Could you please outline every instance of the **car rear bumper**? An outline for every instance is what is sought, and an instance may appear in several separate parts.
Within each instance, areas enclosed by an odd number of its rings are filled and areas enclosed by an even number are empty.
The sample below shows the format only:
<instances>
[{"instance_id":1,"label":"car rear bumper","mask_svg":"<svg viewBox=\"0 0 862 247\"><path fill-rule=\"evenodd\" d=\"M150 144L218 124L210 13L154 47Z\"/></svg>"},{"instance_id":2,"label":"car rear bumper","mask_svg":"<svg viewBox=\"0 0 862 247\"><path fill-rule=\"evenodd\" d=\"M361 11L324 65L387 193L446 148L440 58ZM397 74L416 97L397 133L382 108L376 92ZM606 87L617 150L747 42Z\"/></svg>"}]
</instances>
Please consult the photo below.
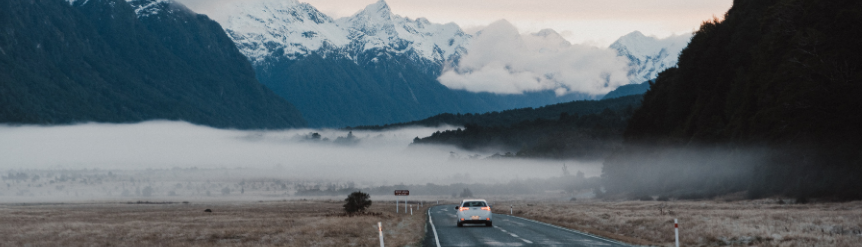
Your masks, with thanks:
<instances>
[{"instance_id":1,"label":"car rear bumper","mask_svg":"<svg viewBox=\"0 0 862 247\"><path fill-rule=\"evenodd\" d=\"M473 224L482 224L492 222L491 220L486 220L482 219L484 220L467 220L461 221L458 223Z\"/></svg>"}]
</instances>

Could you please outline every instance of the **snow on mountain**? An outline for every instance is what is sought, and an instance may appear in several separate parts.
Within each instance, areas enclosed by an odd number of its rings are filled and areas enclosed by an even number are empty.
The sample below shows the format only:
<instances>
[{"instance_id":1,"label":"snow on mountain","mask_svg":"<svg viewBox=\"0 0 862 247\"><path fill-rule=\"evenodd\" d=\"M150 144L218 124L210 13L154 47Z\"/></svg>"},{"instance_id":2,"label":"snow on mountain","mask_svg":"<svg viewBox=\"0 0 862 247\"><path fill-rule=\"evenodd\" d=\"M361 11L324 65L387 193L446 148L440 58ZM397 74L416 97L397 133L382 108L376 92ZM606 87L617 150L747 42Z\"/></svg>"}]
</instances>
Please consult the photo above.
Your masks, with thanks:
<instances>
[{"instance_id":1,"label":"snow on mountain","mask_svg":"<svg viewBox=\"0 0 862 247\"><path fill-rule=\"evenodd\" d=\"M147 17L153 15L157 15L167 4L171 4L173 0L126 0L135 10L136 15L140 18L141 17ZM75 5L76 2L81 2L81 6L87 4L90 0L67 0L70 5Z\"/></svg>"},{"instance_id":2,"label":"snow on mountain","mask_svg":"<svg viewBox=\"0 0 862 247\"><path fill-rule=\"evenodd\" d=\"M236 13L230 16L224 27L228 35L234 40L241 52L254 62L259 62L270 56L278 57L282 56L292 59L305 55L325 47L332 48L342 47L350 43L347 32L336 24L334 20L307 3L300 3L295 0L269 0L256 2L240 2L236 4Z\"/></svg>"},{"instance_id":3,"label":"snow on mountain","mask_svg":"<svg viewBox=\"0 0 862 247\"><path fill-rule=\"evenodd\" d=\"M424 18L411 19L394 14L384 0L372 4L350 16L334 20L311 5L294 0L235 1L228 17L221 23L226 32L245 56L255 64L265 63L267 59L298 59L315 52L325 57L332 55L347 58L357 62L376 62L381 55L405 55L420 64L431 65L432 70L444 67L448 61L456 61L468 53L469 44L476 38L465 33L455 23L441 24L432 23ZM631 70L629 74L631 82L638 83L655 78L659 72L676 65L679 54L690 40L691 34L673 36L663 39L647 36L635 31L620 38L610 46L618 55L629 59ZM527 43L537 45L539 53L559 53L572 45L552 29L546 29L523 37ZM153 16L164 10L174 0L125 0L133 6L138 17ZM66 0L71 4L86 4L87 0Z\"/></svg>"},{"instance_id":4,"label":"snow on mountain","mask_svg":"<svg viewBox=\"0 0 862 247\"><path fill-rule=\"evenodd\" d=\"M336 21L350 33L350 39L357 43L355 52L363 52L374 49L381 49L399 54L413 50L420 57L434 62L441 63L462 53L470 37L466 34L454 23L444 25L431 23L425 18L412 19L406 18L393 14L384 0L380 0L350 17L342 18Z\"/></svg>"},{"instance_id":5,"label":"snow on mountain","mask_svg":"<svg viewBox=\"0 0 862 247\"><path fill-rule=\"evenodd\" d=\"M159 12L166 8L167 5L172 3L172 0L125 0L129 3L135 8L135 13L139 18L146 17L159 14Z\"/></svg>"},{"instance_id":6,"label":"snow on mountain","mask_svg":"<svg viewBox=\"0 0 862 247\"><path fill-rule=\"evenodd\" d=\"M338 54L355 60L363 53L376 50L398 54L411 53L416 57L440 64L464 52L464 47L470 37L454 24L434 24L423 18L412 19L393 14L385 1L381 0L366 7L352 16L334 20L307 3L301 3L295 0L278 1L274 0L266 0L255 2L240 2L235 5L236 12L231 14L224 26L228 34L237 44L241 52L254 62L262 62L268 57L295 59L317 51L325 56L329 54Z\"/></svg>"},{"instance_id":7,"label":"snow on mountain","mask_svg":"<svg viewBox=\"0 0 862 247\"><path fill-rule=\"evenodd\" d=\"M633 83L639 83L656 78L658 74L668 68L676 66L680 52L687 46L691 38L691 34L686 34L673 36L663 39L645 36L640 31L635 31L620 38L609 47L616 50L619 56L629 58L631 67L630 76Z\"/></svg>"}]
</instances>

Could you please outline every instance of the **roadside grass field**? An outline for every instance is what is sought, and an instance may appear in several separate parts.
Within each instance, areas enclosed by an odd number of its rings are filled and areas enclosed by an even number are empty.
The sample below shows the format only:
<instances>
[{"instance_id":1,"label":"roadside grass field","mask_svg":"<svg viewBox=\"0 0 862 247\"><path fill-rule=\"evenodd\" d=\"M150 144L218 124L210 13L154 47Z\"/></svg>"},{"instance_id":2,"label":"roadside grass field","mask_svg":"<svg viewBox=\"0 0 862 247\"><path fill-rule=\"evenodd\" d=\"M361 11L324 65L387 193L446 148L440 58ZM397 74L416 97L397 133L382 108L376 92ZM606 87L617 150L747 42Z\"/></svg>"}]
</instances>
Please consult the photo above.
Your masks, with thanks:
<instances>
[{"instance_id":1,"label":"roadside grass field","mask_svg":"<svg viewBox=\"0 0 862 247\"><path fill-rule=\"evenodd\" d=\"M151 204L134 202L106 203L36 204L0 204L0 246L211 246L215 245L238 246L379 246L377 222L382 222L386 246L419 246L424 235L425 210L418 210L412 215L391 213L394 203L374 201L367 215L348 217L342 211L342 200L326 201L300 201L195 203ZM203 211L211 208L211 213Z\"/></svg>"},{"instance_id":2,"label":"roadside grass field","mask_svg":"<svg viewBox=\"0 0 862 247\"><path fill-rule=\"evenodd\" d=\"M571 202L495 201L494 213L510 214L509 205L514 205L514 215L637 245L660 246L674 246L674 218L679 219L680 246L835 246L839 247L859 246L862 241L862 201L840 203L834 202L799 204L791 204L775 199L762 200L716 201L618 201L583 200Z\"/></svg>"}]
</instances>

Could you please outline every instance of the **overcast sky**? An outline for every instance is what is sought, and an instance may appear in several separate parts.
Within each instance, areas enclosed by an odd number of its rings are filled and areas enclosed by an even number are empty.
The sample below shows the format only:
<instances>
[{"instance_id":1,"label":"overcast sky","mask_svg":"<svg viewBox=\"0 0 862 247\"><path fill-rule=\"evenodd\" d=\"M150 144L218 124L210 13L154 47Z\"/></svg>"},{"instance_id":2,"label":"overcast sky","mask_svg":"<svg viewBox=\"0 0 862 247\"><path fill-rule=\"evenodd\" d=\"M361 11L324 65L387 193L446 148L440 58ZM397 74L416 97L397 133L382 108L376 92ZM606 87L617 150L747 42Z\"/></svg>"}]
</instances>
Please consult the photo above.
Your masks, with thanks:
<instances>
[{"instance_id":1,"label":"overcast sky","mask_svg":"<svg viewBox=\"0 0 862 247\"><path fill-rule=\"evenodd\" d=\"M522 32L535 32L545 28L552 28L572 43L606 47L620 37L633 31L638 30L647 35L662 38L672 35L693 32L703 21L715 16L722 17L732 4L732 0L532 0L528 1L518 0L386 0L395 14L413 18L424 17L435 23L455 22L466 30L488 25L500 19L506 19ZM311 4L324 13L334 18L351 15L377 0L299 0ZM248 0L177 0L197 12L209 15L220 22L222 8L232 2Z\"/></svg>"}]
</instances>

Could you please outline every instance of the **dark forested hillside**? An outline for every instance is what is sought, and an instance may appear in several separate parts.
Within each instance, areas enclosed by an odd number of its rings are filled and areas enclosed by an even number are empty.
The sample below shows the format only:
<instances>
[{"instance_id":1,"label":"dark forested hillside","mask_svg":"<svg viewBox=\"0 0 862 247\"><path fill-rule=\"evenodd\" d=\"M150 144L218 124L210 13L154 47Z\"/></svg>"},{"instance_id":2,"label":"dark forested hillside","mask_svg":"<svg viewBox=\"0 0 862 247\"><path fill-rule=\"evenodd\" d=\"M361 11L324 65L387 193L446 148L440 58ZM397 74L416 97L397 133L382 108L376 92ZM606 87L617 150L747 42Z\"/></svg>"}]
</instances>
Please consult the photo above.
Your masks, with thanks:
<instances>
[{"instance_id":1,"label":"dark forested hillside","mask_svg":"<svg viewBox=\"0 0 862 247\"><path fill-rule=\"evenodd\" d=\"M623 131L629 118L633 112L635 108L629 107L615 111L607 108L599 114L573 115L563 113L556 119L546 119L538 118L532 121L526 121L506 126L481 126L473 124L466 125L464 129L450 130L434 133L428 137L414 139L414 144L445 144L452 145L468 150L501 150L503 157L520 157L565 159L569 158L582 159L602 159L621 146Z\"/></svg>"},{"instance_id":2,"label":"dark forested hillside","mask_svg":"<svg viewBox=\"0 0 862 247\"><path fill-rule=\"evenodd\" d=\"M629 118L640 103L641 94L614 99L598 101L578 101L547 106L535 109L527 108L480 114L442 114L420 121L384 126L361 127L365 129L377 129L413 126L439 126L443 125L464 126L464 129L449 130L435 133L428 137L414 139L414 144L438 144L453 145L467 150L500 151L502 156L511 157L601 159L605 157L621 145L623 131Z\"/></svg>"},{"instance_id":3,"label":"dark forested hillside","mask_svg":"<svg viewBox=\"0 0 862 247\"><path fill-rule=\"evenodd\" d=\"M0 0L0 108L0 122L19 124L57 124L81 122L135 122L156 119L181 120L223 128L283 128L305 126L305 121L294 107L258 82L250 65L217 23L180 5L168 2L109 0L74 1L73 5L64 0Z\"/></svg>"},{"instance_id":4,"label":"dark forested hillside","mask_svg":"<svg viewBox=\"0 0 862 247\"><path fill-rule=\"evenodd\" d=\"M526 121L531 121L539 119L546 120L558 120L563 113L570 116L597 114L602 112L607 109L614 111L618 111L638 107L641 101L642 95L633 95L618 98L598 101L589 100L575 101L544 106L536 108L529 107L502 111L496 111L479 114L453 114L449 113L439 114L422 120L409 122L383 125L351 127L347 129L381 130L383 129L416 126L436 127L445 125L458 126L474 125L481 127L506 127Z\"/></svg>"},{"instance_id":5,"label":"dark forested hillside","mask_svg":"<svg viewBox=\"0 0 862 247\"><path fill-rule=\"evenodd\" d=\"M625 96L634 95L641 95L647 92L651 85L652 81L648 81L638 84L633 84L625 85L621 86L605 95L602 99L610 99L617 98Z\"/></svg>"},{"instance_id":6,"label":"dark forested hillside","mask_svg":"<svg viewBox=\"0 0 862 247\"><path fill-rule=\"evenodd\" d=\"M772 0L743 1L737 0L722 20L711 20L704 23L679 58L678 67L664 71L644 97L643 106L635 112L625 132L626 147L606 161L604 175L610 191L620 193L661 194L700 197L735 191L748 191L750 196L786 195L799 197L862 198L862 180L857 179L862 173L862 117L859 113L862 106L862 47L862 1ZM682 178L668 179L670 173Z\"/></svg>"}]
</instances>

